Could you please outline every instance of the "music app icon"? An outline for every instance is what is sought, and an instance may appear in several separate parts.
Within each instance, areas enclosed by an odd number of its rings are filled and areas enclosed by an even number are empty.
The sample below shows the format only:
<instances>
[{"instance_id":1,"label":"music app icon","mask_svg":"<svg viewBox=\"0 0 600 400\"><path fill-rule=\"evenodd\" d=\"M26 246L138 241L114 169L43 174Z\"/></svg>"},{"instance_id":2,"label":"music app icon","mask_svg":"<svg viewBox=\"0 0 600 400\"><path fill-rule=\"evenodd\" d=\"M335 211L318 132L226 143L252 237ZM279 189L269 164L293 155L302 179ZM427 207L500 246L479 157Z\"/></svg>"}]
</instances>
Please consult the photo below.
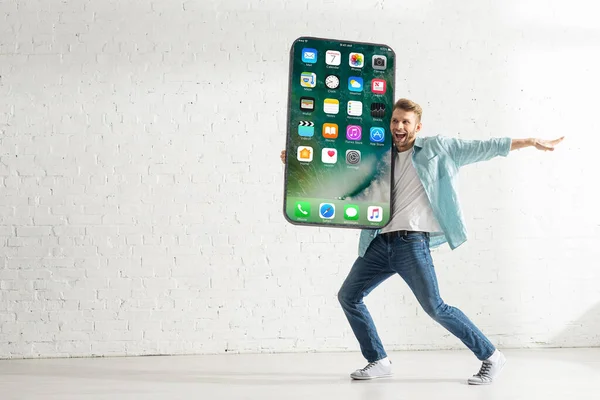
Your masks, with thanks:
<instances>
[{"instance_id":1,"label":"music app icon","mask_svg":"<svg viewBox=\"0 0 600 400\"><path fill-rule=\"evenodd\" d=\"M367 214L369 222L381 222L383 218L383 211L382 207L376 206L370 206L369 205Z\"/></svg>"}]
</instances>

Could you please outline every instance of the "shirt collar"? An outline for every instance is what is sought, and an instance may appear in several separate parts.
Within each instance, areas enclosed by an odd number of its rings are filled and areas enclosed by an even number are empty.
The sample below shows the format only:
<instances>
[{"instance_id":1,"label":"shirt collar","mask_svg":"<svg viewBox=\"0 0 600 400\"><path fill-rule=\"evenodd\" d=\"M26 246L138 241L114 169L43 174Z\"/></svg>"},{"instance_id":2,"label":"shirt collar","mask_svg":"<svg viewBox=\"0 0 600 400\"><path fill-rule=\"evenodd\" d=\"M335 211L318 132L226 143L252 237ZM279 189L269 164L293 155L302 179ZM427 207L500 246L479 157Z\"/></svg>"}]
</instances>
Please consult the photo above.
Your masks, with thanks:
<instances>
[{"instance_id":1,"label":"shirt collar","mask_svg":"<svg viewBox=\"0 0 600 400\"><path fill-rule=\"evenodd\" d=\"M424 142L424 138L422 137L419 137L415 138L414 146L421 148L423 147Z\"/></svg>"}]
</instances>

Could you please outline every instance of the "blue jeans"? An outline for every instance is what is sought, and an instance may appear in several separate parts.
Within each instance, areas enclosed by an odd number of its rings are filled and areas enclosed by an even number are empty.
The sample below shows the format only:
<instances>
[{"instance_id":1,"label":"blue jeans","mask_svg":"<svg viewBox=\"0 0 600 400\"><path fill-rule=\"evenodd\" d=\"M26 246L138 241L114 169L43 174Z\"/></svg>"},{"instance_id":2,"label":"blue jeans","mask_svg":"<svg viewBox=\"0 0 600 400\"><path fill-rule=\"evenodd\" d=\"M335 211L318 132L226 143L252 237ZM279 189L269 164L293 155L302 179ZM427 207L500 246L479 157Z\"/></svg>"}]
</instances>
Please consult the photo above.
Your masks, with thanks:
<instances>
[{"instance_id":1,"label":"blue jeans","mask_svg":"<svg viewBox=\"0 0 600 400\"><path fill-rule=\"evenodd\" d=\"M364 257L357 259L339 292L338 297L344 312L359 343L363 355L369 363L387 357L371 316L363 300L372 290L397 272L406 282L427 314L459 339L481 360L489 358L495 350L494 346L474 324L460 310L445 303L440 296L434 267L429 248L429 238L427 234L411 232L403 236L389 237L385 235L378 235L370 245Z\"/></svg>"}]
</instances>

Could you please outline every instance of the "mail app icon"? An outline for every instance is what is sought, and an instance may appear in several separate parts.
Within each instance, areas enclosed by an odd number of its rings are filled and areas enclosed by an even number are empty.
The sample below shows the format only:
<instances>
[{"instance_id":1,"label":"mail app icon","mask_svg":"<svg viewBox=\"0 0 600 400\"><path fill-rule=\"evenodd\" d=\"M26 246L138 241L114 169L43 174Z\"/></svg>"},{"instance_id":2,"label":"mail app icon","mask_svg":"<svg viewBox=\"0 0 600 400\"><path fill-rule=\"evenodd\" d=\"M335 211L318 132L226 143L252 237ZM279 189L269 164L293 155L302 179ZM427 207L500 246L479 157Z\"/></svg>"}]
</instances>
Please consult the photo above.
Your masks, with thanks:
<instances>
[{"instance_id":1,"label":"mail app icon","mask_svg":"<svg viewBox=\"0 0 600 400\"><path fill-rule=\"evenodd\" d=\"M317 55L318 53L316 49L310 48L304 48L302 51L302 61L306 63L310 63L313 64L317 62Z\"/></svg>"}]
</instances>

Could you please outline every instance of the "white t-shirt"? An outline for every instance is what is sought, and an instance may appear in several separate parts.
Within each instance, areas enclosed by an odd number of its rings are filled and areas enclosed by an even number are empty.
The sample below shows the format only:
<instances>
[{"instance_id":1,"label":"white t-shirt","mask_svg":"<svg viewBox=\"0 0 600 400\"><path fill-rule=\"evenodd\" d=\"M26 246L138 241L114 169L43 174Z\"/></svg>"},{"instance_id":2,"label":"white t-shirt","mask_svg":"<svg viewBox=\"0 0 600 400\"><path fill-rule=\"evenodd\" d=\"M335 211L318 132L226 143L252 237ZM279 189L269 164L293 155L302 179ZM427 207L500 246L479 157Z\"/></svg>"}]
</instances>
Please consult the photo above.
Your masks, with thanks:
<instances>
[{"instance_id":1,"label":"white t-shirt","mask_svg":"<svg viewBox=\"0 0 600 400\"><path fill-rule=\"evenodd\" d=\"M392 208L393 212L390 223L380 231L383 233L401 230L421 231L434 233L443 231L433 213L429 200L415 168L412 162L412 157L413 149L402 152L396 152L395 158L394 175L395 182L392 192Z\"/></svg>"}]
</instances>

